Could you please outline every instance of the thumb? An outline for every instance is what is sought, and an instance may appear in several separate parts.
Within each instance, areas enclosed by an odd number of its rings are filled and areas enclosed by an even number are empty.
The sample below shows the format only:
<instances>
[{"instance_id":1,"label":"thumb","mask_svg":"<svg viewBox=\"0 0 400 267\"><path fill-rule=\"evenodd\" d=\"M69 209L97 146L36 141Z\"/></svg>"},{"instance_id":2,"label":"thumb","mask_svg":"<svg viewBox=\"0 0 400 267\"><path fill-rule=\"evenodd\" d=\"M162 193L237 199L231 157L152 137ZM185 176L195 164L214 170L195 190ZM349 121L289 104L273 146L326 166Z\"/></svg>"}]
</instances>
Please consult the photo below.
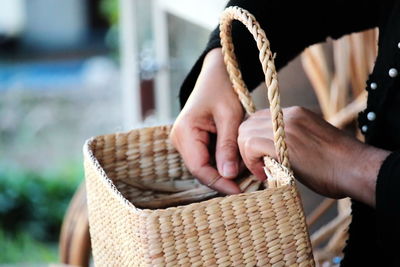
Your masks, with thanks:
<instances>
[{"instance_id":1,"label":"thumb","mask_svg":"<svg viewBox=\"0 0 400 267\"><path fill-rule=\"evenodd\" d=\"M237 141L238 133L238 129L240 124L240 120L230 119L225 118L217 123L217 134L216 155L216 159L218 171L223 178L236 178L239 173L239 153Z\"/></svg>"}]
</instances>

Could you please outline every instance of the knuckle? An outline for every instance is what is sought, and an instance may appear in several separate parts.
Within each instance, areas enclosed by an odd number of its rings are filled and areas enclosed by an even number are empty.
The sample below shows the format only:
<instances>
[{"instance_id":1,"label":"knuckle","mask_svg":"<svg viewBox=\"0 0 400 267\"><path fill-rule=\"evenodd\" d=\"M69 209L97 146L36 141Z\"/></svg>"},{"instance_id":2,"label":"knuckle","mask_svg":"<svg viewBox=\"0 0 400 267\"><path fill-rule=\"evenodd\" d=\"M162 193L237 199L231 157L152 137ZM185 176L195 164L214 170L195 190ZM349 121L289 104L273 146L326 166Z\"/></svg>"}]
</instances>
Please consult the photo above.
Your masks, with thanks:
<instances>
[{"instance_id":1,"label":"knuckle","mask_svg":"<svg viewBox=\"0 0 400 267\"><path fill-rule=\"evenodd\" d=\"M241 147L244 140L243 136L239 134L237 138L237 142L239 147Z\"/></svg>"},{"instance_id":2,"label":"knuckle","mask_svg":"<svg viewBox=\"0 0 400 267\"><path fill-rule=\"evenodd\" d=\"M185 114L181 113L176 120L172 126L171 130L169 134L169 138L173 143L174 144L178 143L179 138L182 136L185 130L188 126L192 125L192 123L193 119L191 118L189 114Z\"/></svg>"},{"instance_id":3,"label":"knuckle","mask_svg":"<svg viewBox=\"0 0 400 267\"><path fill-rule=\"evenodd\" d=\"M219 145L219 149L226 151L232 151L237 149L237 144L235 140L225 139L227 140L223 140Z\"/></svg>"},{"instance_id":4,"label":"knuckle","mask_svg":"<svg viewBox=\"0 0 400 267\"><path fill-rule=\"evenodd\" d=\"M237 141L240 152L241 150L242 152L245 148L246 141L247 137L243 135L239 135Z\"/></svg>"},{"instance_id":5,"label":"knuckle","mask_svg":"<svg viewBox=\"0 0 400 267\"><path fill-rule=\"evenodd\" d=\"M185 117L183 116L179 116L176 120L172 127L170 135L175 135L181 130L183 125L185 122Z\"/></svg>"},{"instance_id":6,"label":"knuckle","mask_svg":"<svg viewBox=\"0 0 400 267\"><path fill-rule=\"evenodd\" d=\"M201 172L201 166L196 165L191 162L186 162L186 166L191 174L195 176L197 179L202 180L202 177L199 177L199 175Z\"/></svg>"},{"instance_id":7,"label":"knuckle","mask_svg":"<svg viewBox=\"0 0 400 267\"><path fill-rule=\"evenodd\" d=\"M250 132L251 132L250 124L247 120L240 125L240 126L238 130L238 136L237 141L239 145L241 144L243 145L249 137L250 136L251 136Z\"/></svg>"},{"instance_id":8,"label":"knuckle","mask_svg":"<svg viewBox=\"0 0 400 267\"><path fill-rule=\"evenodd\" d=\"M250 137L246 139L244 143L244 149L246 153L246 155L247 155L253 151L254 146L256 142L256 139L252 137Z\"/></svg>"},{"instance_id":9,"label":"knuckle","mask_svg":"<svg viewBox=\"0 0 400 267\"><path fill-rule=\"evenodd\" d=\"M304 107L298 106L292 106L294 107L287 108L285 113L286 113L285 119L287 122L287 126L289 127L292 125L296 125L301 123L304 119L306 115L307 111Z\"/></svg>"},{"instance_id":10,"label":"knuckle","mask_svg":"<svg viewBox=\"0 0 400 267\"><path fill-rule=\"evenodd\" d=\"M201 178L199 176L199 172L200 172L198 168L194 167L196 168L192 168L188 166L187 166L189 170L192 175L196 176L197 179L201 180Z\"/></svg>"},{"instance_id":11,"label":"knuckle","mask_svg":"<svg viewBox=\"0 0 400 267\"><path fill-rule=\"evenodd\" d=\"M219 117L224 118L223 122L224 121L228 122L232 120L240 120L242 116L243 111L241 109L235 108L230 107L232 106L226 105L217 105L215 108L215 115Z\"/></svg>"},{"instance_id":12,"label":"knuckle","mask_svg":"<svg viewBox=\"0 0 400 267\"><path fill-rule=\"evenodd\" d=\"M245 121L241 123L238 129L238 134L239 136L244 134L247 128L248 123L249 122Z\"/></svg>"},{"instance_id":13,"label":"knuckle","mask_svg":"<svg viewBox=\"0 0 400 267\"><path fill-rule=\"evenodd\" d=\"M303 107L299 106L295 106L287 108L287 113L293 116L300 115L304 114L306 111L307 110Z\"/></svg>"}]
</instances>

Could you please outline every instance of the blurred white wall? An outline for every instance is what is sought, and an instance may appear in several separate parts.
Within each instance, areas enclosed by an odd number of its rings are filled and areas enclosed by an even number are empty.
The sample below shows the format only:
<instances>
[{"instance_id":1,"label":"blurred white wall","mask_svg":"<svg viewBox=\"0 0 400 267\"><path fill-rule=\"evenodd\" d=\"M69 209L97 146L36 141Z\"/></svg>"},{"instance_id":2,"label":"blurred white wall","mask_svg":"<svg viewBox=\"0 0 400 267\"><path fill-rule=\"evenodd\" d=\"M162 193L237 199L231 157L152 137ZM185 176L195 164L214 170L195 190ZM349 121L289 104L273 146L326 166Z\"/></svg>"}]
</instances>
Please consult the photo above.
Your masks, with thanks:
<instances>
[{"instance_id":1,"label":"blurred white wall","mask_svg":"<svg viewBox=\"0 0 400 267\"><path fill-rule=\"evenodd\" d=\"M1 6L0 11L0 34L7 36L15 36L19 34L22 30L24 26L25 22L25 0L1 0L0 3Z\"/></svg>"},{"instance_id":2,"label":"blurred white wall","mask_svg":"<svg viewBox=\"0 0 400 267\"><path fill-rule=\"evenodd\" d=\"M23 40L25 45L31 47L38 47L48 49L57 49L79 45L85 38L88 28L88 21L86 9L87 7L87 0L25 0L25 9L26 23L23 35Z\"/></svg>"}]
</instances>

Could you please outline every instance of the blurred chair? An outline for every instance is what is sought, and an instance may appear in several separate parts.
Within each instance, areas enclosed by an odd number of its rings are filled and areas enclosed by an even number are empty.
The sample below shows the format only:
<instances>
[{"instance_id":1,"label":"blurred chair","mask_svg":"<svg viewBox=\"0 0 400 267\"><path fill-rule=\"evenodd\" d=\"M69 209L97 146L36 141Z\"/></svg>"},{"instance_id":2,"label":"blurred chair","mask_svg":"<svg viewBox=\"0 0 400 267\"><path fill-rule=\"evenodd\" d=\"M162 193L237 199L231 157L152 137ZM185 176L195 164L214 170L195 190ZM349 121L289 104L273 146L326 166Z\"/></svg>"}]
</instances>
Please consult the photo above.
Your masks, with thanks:
<instances>
[{"instance_id":1,"label":"blurred chair","mask_svg":"<svg viewBox=\"0 0 400 267\"><path fill-rule=\"evenodd\" d=\"M83 182L74 194L64 218L61 230L59 245L59 254L61 263L76 266L80 266L84 267L89 266L91 251L91 247L89 231L88 214L86 200L86 194L85 185Z\"/></svg>"},{"instance_id":2,"label":"blurred chair","mask_svg":"<svg viewBox=\"0 0 400 267\"><path fill-rule=\"evenodd\" d=\"M322 113L326 120L337 127L342 128L354 122L359 112L364 109L366 101L365 82L372 68L377 52L377 30L370 30L365 32L350 35L333 42L333 64L330 64L329 57L321 44L314 45L305 50L301 56L304 69L314 89L320 105ZM80 266L88 266L90 258L90 242L84 183L82 184L73 197L64 219L59 243L60 257L62 263ZM331 262L334 257L341 256L347 237L347 229L351 219L351 209L349 199L338 200L338 216L312 234L311 239L314 248L314 253L317 263ZM308 226L312 225L337 202L332 199L325 199L307 218ZM356 130L355 135L361 139L361 134ZM326 246L320 246L325 242Z\"/></svg>"}]
</instances>

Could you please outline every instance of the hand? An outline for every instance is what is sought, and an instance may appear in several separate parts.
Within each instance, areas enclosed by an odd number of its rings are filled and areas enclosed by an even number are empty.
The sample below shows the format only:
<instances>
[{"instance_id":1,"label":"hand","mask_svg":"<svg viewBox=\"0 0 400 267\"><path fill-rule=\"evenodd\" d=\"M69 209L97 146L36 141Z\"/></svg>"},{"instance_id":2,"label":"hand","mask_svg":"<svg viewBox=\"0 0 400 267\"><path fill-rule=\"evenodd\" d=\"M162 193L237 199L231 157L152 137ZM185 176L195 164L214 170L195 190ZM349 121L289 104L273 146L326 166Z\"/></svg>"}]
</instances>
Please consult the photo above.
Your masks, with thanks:
<instances>
[{"instance_id":1,"label":"hand","mask_svg":"<svg viewBox=\"0 0 400 267\"><path fill-rule=\"evenodd\" d=\"M289 159L297 179L316 192L328 197L337 198L350 197L375 207L375 187L377 175L382 162L387 156L389 152L362 143L356 139L347 135L342 131L334 127L312 112L306 109L298 107L283 109L287 144L289 149ZM251 172L261 178L266 178L262 169L263 165L261 158L266 154L276 158L273 140L272 125L269 109L257 112L241 124L238 138L239 148L244 162Z\"/></svg>"},{"instance_id":2,"label":"hand","mask_svg":"<svg viewBox=\"0 0 400 267\"><path fill-rule=\"evenodd\" d=\"M182 156L186 165L191 173L199 179L203 184L208 185L219 175L223 177L215 182L211 187L221 192L228 194L240 193L240 189L231 179L236 177L239 173L239 153L237 143L238 128L243 118L243 110L235 92L233 91L223 59L221 49L217 48L210 51L205 58L202 69L195 86L190 96L181 112L175 122L170 135L171 141ZM217 138L216 143L216 147L214 149L211 138L215 133ZM215 157L217 170L213 163Z\"/></svg>"}]
</instances>

